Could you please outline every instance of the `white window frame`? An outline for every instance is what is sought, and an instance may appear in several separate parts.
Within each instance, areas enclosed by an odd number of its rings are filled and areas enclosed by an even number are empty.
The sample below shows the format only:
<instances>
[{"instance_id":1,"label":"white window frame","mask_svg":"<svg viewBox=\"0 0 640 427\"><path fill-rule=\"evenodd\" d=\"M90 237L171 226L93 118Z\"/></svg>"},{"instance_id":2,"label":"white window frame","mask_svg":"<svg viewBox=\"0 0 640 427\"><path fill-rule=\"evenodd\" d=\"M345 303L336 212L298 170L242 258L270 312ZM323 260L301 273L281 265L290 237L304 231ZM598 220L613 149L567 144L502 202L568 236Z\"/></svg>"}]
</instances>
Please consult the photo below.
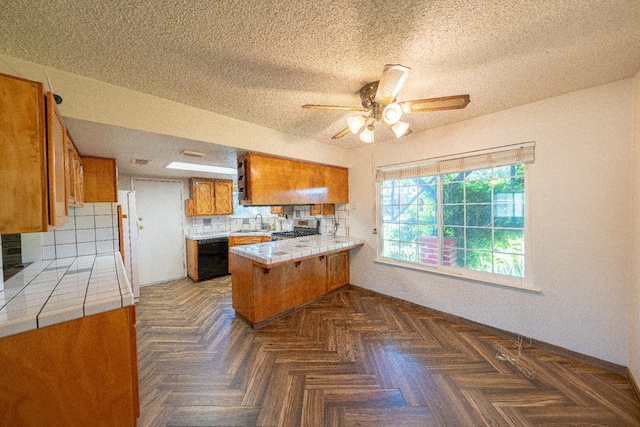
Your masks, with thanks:
<instances>
[{"instance_id":1,"label":"white window frame","mask_svg":"<svg viewBox=\"0 0 640 427\"><path fill-rule=\"evenodd\" d=\"M431 266L382 256L383 239L382 202L382 180L376 181L376 209L377 253L375 262L385 264L465 279L475 282L479 282L537 292L542 290L533 285L533 270L531 205L533 164L524 164L524 237L525 241L524 256L525 274L523 278L473 270L464 268L441 265L443 236L442 229L442 189L440 181L443 174L448 173L437 174L438 184L438 213L437 222L438 230L439 266ZM511 164L521 163L516 161ZM455 155L459 157L463 155Z\"/></svg>"}]
</instances>

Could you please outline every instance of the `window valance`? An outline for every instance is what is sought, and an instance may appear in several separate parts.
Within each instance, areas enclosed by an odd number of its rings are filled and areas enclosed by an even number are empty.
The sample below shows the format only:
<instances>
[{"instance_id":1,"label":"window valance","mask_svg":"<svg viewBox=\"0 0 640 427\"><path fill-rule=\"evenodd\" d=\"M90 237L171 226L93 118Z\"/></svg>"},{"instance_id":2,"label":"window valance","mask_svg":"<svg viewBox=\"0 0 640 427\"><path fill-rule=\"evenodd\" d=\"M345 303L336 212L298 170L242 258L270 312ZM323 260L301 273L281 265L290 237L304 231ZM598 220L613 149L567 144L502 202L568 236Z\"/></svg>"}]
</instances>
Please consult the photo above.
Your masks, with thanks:
<instances>
[{"instance_id":1,"label":"window valance","mask_svg":"<svg viewBox=\"0 0 640 427\"><path fill-rule=\"evenodd\" d=\"M504 166L517 163L532 163L535 159L535 142L525 142L527 143L516 144L489 149L457 154L455 155L424 160L405 164L386 166L378 168L376 172L376 181L382 181L398 179L405 179L428 176L494 167Z\"/></svg>"}]
</instances>

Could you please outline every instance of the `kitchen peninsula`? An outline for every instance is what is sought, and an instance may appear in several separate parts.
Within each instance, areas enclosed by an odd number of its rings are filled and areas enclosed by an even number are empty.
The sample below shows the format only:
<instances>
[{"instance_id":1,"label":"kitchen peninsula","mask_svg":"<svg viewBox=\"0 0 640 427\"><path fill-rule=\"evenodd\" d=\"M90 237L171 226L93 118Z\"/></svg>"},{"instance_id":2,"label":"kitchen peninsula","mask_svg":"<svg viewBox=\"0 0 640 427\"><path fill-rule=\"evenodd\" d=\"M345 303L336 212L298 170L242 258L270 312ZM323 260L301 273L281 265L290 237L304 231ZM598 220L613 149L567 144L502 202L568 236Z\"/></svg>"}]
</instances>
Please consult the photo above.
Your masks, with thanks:
<instances>
[{"instance_id":1,"label":"kitchen peninsula","mask_svg":"<svg viewBox=\"0 0 640 427\"><path fill-rule=\"evenodd\" d=\"M236 314L251 326L256 329L339 287L347 284L349 280L349 250L364 245L363 239L343 237L308 236L299 238L235 247L230 249L233 267L232 274L232 301Z\"/></svg>"}]
</instances>

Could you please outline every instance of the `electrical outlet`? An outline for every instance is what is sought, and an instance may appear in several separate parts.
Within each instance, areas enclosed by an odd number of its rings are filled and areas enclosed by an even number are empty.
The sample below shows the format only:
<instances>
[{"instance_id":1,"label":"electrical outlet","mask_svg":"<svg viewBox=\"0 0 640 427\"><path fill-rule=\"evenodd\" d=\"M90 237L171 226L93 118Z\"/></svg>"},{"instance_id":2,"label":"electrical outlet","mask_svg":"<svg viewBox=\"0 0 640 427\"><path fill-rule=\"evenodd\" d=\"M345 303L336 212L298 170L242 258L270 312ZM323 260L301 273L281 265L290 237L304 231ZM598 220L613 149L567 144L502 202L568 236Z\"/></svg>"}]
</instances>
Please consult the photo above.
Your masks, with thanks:
<instances>
[{"instance_id":1,"label":"electrical outlet","mask_svg":"<svg viewBox=\"0 0 640 427\"><path fill-rule=\"evenodd\" d=\"M351 202L350 205L350 209L355 211L356 209L357 211L356 204L355 202Z\"/></svg>"}]
</instances>

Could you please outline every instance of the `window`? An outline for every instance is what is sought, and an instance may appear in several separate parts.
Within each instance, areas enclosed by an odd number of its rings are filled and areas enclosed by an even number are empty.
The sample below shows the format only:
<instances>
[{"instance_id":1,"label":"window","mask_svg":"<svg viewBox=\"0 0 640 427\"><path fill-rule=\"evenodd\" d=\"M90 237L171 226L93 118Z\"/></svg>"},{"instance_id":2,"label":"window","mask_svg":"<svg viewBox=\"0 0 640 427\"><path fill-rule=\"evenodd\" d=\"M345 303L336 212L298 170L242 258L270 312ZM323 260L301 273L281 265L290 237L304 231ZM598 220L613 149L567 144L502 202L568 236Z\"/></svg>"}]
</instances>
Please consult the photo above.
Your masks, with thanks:
<instances>
[{"instance_id":1,"label":"window","mask_svg":"<svg viewBox=\"0 0 640 427\"><path fill-rule=\"evenodd\" d=\"M420 268L476 278L476 273L522 281L525 277L527 231L525 213L527 163L533 162L534 145L530 143L492 151L379 169L377 177L380 198L379 209L380 231L378 253L380 259L395 263L415 265Z\"/></svg>"},{"instance_id":2,"label":"window","mask_svg":"<svg viewBox=\"0 0 640 427\"><path fill-rule=\"evenodd\" d=\"M271 206L244 206L239 204L239 195L237 191L234 191L233 194L234 207L234 211L232 216L235 218L253 218L259 214L264 217L271 216Z\"/></svg>"}]
</instances>

